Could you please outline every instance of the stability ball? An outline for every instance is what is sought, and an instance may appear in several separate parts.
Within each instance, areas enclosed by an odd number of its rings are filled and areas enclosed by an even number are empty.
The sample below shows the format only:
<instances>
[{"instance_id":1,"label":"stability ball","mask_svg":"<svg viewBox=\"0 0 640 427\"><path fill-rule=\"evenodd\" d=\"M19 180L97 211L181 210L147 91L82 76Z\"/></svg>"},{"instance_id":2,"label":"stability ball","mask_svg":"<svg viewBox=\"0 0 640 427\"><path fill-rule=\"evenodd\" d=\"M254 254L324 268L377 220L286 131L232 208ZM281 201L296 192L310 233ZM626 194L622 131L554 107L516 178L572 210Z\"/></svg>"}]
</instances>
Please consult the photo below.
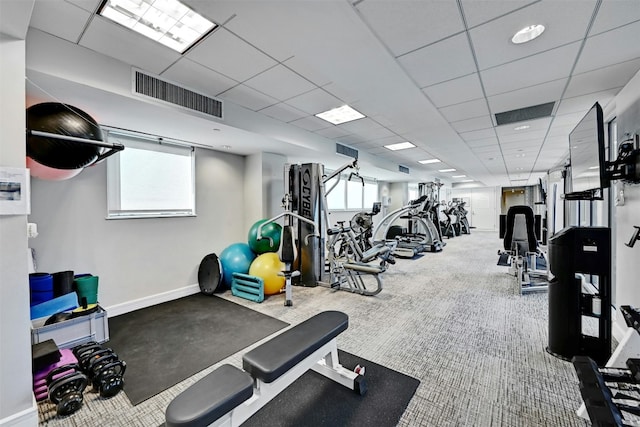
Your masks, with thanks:
<instances>
[{"instance_id":1,"label":"stability ball","mask_svg":"<svg viewBox=\"0 0 640 427\"><path fill-rule=\"evenodd\" d=\"M282 228L278 223L274 222L269 223L263 226L261 232L261 239L257 240L257 235L259 226L268 220L264 219L253 224L248 233L248 243L252 250L257 254L261 254L269 252L275 252L279 249Z\"/></svg>"},{"instance_id":2,"label":"stability ball","mask_svg":"<svg viewBox=\"0 0 640 427\"><path fill-rule=\"evenodd\" d=\"M277 253L268 252L258 256L251 264L249 271L249 275L250 275L262 278L264 283L264 295L271 295L279 293L285 284L285 277L277 275L286 267L280 260Z\"/></svg>"},{"instance_id":3,"label":"stability ball","mask_svg":"<svg viewBox=\"0 0 640 427\"><path fill-rule=\"evenodd\" d=\"M219 257L220 262L222 266L222 279L226 287L230 289L233 279L233 272L238 273L247 274L252 263L256 256L247 243L234 243L223 250Z\"/></svg>"},{"instance_id":4,"label":"stability ball","mask_svg":"<svg viewBox=\"0 0 640 427\"><path fill-rule=\"evenodd\" d=\"M56 138L52 138L28 134L26 143L27 167L31 170L31 175L42 179L61 180L70 178L80 173L84 167L91 165L98 159L101 150L98 146ZM31 106L27 110L26 124L29 131L38 131L73 137L100 141L104 140L102 132L96 121L84 111L69 105L53 102L48 102Z\"/></svg>"}]
</instances>

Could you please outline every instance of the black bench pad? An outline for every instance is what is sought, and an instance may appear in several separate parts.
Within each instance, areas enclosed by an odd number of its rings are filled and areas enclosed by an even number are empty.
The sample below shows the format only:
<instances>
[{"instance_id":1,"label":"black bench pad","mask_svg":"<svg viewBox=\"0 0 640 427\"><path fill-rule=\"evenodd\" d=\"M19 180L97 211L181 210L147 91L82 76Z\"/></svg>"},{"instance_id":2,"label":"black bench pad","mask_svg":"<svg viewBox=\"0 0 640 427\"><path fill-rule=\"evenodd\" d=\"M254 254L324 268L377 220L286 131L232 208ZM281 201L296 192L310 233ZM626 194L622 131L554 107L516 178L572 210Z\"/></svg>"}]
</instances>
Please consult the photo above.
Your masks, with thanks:
<instances>
[{"instance_id":1,"label":"black bench pad","mask_svg":"<svg viewBox=\"0 0 640 427\"><path fill-rule=\"evenodd\" d=\"M243 368L253 377L267 383L274 381L315 351L333 339L348 327L348 316L344 313L336 311L324 311L293 327L247 353L243 357Z\"/></svg>"},{"instance_id":2,"label":"black bench pad","mask_svg":"<svg viewBox=\"0 0 640 427\"><path fill-rule=\"evenodd\" d=\"M253 379L245 372L231 365L225 364L201 379L177 396L168 406L166 412L166 427L185 427L207 426L249 398L253 395Z\"/></svg>"}]
</instances>

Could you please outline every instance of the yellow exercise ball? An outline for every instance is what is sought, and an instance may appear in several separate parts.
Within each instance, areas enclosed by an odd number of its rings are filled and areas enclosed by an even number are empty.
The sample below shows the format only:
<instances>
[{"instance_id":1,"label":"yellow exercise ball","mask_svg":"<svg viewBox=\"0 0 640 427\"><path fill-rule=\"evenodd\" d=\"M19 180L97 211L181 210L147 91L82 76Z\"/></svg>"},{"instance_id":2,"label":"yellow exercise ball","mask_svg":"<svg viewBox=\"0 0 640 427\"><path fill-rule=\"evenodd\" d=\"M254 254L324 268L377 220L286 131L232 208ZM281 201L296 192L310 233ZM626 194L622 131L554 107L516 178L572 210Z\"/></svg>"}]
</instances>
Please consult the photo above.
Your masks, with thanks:
<instances>
[{"instance_id":1,"label":"yellow exercise ball","mask_svg":"<svg viewBox=\"0 0 640 427\"><path fill-rule=\"evenodd\" d=\"M249 275L259 277L263 279L264 287L264 294L269 295L278 294L285 285L285 278L277 275L286 267L280 260L277 253L272 252L268 252L258 256L251 264L249 271Z\"/></svg>"}]
</instances>

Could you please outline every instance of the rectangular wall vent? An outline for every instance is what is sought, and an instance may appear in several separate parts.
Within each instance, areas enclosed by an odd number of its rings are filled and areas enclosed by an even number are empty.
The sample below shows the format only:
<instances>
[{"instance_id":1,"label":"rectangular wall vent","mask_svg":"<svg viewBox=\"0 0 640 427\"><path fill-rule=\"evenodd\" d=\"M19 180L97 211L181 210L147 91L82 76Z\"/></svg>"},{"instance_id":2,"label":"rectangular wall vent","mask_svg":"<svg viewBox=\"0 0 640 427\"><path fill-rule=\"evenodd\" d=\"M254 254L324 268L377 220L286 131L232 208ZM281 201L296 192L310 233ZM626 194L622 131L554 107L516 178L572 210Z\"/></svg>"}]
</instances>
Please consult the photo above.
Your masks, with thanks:
<instances>
[{"instance_id":1,"label":"rectangular wall vent","mask_svg":"<svg viewBox=\"0 0 640 427\"><path fill-rule=\"evenodd\" d=\"M142 95L173 104L188 109L196 111L218 118L222 118L222 101L194 92L190 90L165 81L161 80L156 77L134 70L134 93Z\"/></svg>"},{"instance_id":2,"label":"rectangular wall vent","mask_svg":"<svg viewBox=\"0 0 640 427\"><path fill-rule=\"evenodd\" d=\"M537 105L495 114L496 122L497 126L513 123L551 116L555 102L551 102L543 104Z\"/></svg>"},{"instance_id":3,"label":"rectangular wall vent","mask_svg":"<svg viewBox=\"0 0 640 427\"><path fill-rule=\"evenodd\" d=\"M399 172L405 173L408 174L410 173L410 171L408 167L401 165L399 165L398 168Z\"/></svg>"},{"instance_id":4,"label":"rectangular wall vent","mask_svg":"<svg viewBox=\"0 0 640 427\"><path fill-rule=\"evenodd\" d=\"M341 144L340 143L336 143L336 153L345 155L351 157L355 159L358 159L358 150L349 147Z\"/></svg>"}]
</instances>

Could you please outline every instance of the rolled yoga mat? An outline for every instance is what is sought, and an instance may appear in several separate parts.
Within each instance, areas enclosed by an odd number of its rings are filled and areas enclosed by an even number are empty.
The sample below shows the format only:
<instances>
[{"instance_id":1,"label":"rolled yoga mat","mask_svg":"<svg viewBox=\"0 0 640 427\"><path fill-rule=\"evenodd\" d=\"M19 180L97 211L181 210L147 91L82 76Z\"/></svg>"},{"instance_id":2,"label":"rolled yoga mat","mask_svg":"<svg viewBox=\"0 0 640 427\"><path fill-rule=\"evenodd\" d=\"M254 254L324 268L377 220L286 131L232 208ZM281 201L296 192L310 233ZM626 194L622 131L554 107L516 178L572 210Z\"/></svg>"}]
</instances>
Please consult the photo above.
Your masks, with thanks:
<instances>
[{"instance_id":1,"label":"rolled yoga mat","mask_svg":"<svg viewBox=\"0 0 640 427\"><path fill-rule=\"evenodd\" d=\"M53 291L54 297L57 297L73 292L74 271L60 271L52 274L53 280Z\"/></svg>"},{"instance_id":2,"label":"rolled yoga mat","mask_svg":"<svg viewBox=\"0 0 640 427\"><path fill-rule=\"evenodd\" d=\"M39 272L29 274L30 298L30 305L32 306L46 302L54 298L53 282L53 278L52 274Z\"/></svg>"},{"instance_id":3,"label":"rolled yoga mat","mask_svg":"<svg viewBox=\"0 0 640 427\"><path fill-rule=\"evenodd\" d=\"M84 304L83 298L86 298L86 304L96 304L98 301L98 285L99 277L90 275L88 276L75 277L74 284L78 298L78 301L80 305Z\"/></svg>"}]
</instances>

